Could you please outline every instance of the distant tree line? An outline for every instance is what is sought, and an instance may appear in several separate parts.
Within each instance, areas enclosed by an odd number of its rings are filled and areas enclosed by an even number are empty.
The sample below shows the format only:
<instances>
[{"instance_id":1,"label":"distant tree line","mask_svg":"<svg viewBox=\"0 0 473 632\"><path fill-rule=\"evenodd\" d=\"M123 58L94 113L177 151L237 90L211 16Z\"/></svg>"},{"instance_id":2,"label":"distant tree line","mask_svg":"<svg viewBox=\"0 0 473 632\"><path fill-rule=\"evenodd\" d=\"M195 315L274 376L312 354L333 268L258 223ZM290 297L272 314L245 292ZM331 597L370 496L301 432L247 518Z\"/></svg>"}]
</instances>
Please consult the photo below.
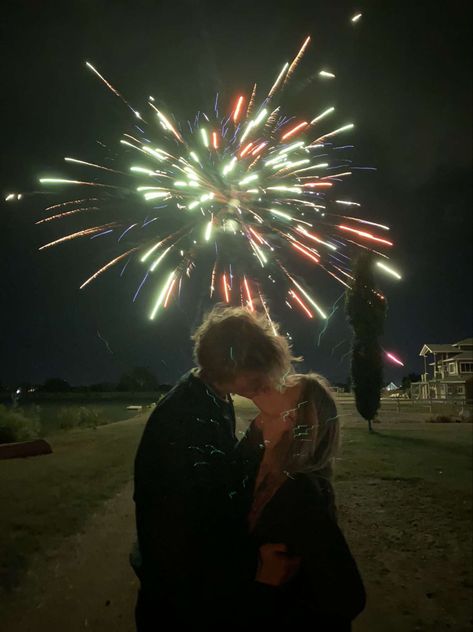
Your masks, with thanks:
<instances>
[{"instance_id":1,"label":"distant tree line","mask_svg":"<svg viewBox=\"0 0 473 632\"><path fill-rule=\"evenodd\" d=\"M75 392L101 393L108 392L151 392L155 391L166 392L172 388L171 384L161 383L152 371L145 367L136 367L121 376L118 382L103 382L80 386L73 386L64 379L56 377L48 379L41 385L25 382L9 386L0 382L0 392L10 392L19 388L22 393L27 393L31 388L38 392L60 393ZM401 390L408 393L411 383L421 381L421 374L412 372L402 378L401 385ZM334 382L333 385L346 393L352 392L353 386L351 376L348 376L345 382Z\"/></svg>"},{"instance_id":2,"label":"distant tree line","mask_svg":"<svg viewBox=\"0 0 473 632\"><path fill-rule=\"evenodd\" d=\"M39 385L26 382L9 386L3 385L0 381L0 391L7 392L11 392L18 389L24 394L30 392L64 393L73 392L94 392L98 393L107 392L153 392L155 391L166 392L172 387L170 384L161 384L155 374L148 367L136 367L122 375L117 383L107 382L102 382L89 385L77 386L73 386L64 379L57 377L48 378L43 384Z\"/></svg>"}]
</instances>

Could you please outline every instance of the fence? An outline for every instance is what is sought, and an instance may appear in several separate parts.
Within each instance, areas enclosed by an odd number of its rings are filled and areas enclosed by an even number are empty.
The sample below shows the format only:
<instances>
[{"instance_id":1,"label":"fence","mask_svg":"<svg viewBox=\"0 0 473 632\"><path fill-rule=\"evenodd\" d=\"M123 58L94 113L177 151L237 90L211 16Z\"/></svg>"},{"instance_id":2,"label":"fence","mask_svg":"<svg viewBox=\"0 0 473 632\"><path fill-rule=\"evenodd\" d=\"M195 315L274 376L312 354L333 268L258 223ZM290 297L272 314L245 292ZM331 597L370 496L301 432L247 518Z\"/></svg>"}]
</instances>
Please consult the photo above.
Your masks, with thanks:
<instances>
[{"instance_id":1,"label":"fence","mask_svg":"<svg viewBox=\"0 0 473 632\"><path fill-rule=\"evenodd\" d=\"M466 406L466 400L463 398L433 399L421 400L398 397L383 397L381 400L381 411L388 412L404 412L433 413L448 415L458 415L462 409ZM355 406L355 399L353 395L336 394L335 396L338 405L345 406Z\"/></svg>"}]
</instances>

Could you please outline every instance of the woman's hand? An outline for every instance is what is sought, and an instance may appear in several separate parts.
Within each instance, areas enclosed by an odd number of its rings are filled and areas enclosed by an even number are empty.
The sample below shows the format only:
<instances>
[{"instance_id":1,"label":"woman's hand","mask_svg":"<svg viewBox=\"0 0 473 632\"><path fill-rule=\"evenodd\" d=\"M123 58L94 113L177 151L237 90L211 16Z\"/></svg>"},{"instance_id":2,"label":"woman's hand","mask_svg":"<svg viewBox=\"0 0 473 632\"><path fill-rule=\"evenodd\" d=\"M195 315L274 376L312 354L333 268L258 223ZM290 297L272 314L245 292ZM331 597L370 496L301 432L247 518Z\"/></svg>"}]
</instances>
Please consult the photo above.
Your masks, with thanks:
<instances>
[{"instance_id":1,"label":"woman's hand","mask_svg":"<svg viewBox=\"0 0 473 632\"><path fill-rule=\"evenodd\" d=\"M286 545L282 543L267 543L260 547L258 553L258 566L255 579L257 581L275 587L281 586L290 580L296 574L300 567L301 557L288 554Z\"/></svg>"}]
</instances>

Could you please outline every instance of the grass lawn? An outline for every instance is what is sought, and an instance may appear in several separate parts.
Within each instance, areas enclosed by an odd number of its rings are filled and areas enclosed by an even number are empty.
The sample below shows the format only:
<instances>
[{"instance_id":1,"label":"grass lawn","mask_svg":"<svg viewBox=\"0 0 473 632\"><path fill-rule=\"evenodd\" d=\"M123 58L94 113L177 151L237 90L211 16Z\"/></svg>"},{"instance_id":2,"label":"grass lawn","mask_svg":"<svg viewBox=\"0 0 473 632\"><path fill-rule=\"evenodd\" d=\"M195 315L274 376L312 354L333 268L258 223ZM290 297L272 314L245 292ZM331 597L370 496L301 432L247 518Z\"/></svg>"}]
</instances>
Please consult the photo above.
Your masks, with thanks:
<instances>
[{"instance_id":1,"label":"grass lawn","mask_svg":"<svg viewBox=\"0 0 473 632\"><path fill-rule=\"evenodd\" d=\"M1 508L0 531L0 590L9 591L19 583L32 555L53 548L63 537L79 530L91 512L132 478L134 456L144 423L145 417L139 417L133 422L120 422L91 429L72 430L48 437L54 454L25 459L0 460L0 504Z\"/></svg>"},{"instance_id":2,"label":"grass lawn","mask_svg":"<svg viewBox=\"0 0 473 632\"><path fill-rule=\"evenodd\" d=\"M367 588L368 606L354 624L354 632L370 631L397 632L421 630L425 632L451 631L464 632L472 629L472 424L381 424L371 436L364 425L349 423L343 430L342 450L336 466L335 483L341 525L358 563Z\"/></svg>"}]
</instances>

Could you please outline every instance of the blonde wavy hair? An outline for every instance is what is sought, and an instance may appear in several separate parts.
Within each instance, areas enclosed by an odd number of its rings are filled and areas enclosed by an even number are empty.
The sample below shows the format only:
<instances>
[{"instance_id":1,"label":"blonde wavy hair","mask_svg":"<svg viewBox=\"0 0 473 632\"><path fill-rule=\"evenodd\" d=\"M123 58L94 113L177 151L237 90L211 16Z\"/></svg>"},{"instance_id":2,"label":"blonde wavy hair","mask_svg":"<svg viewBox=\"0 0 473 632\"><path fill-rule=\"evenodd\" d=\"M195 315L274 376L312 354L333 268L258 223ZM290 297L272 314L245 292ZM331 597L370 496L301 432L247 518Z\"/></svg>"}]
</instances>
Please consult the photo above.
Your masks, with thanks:
<instances>
[{"instance_id":1,"label":"blonde wavy hair","mask_svg":"<svg viewBox=\"0 0 473 632\"><path fill-rule=\"evenodd\" d=\"M202 322L191 337L194 342L194 360L210 382L223 383L231 382L237 375L247 371L263 373L268 377L272 385L279 387L285 376L295 373L291 363L302 361L303 357L295 357L286 338L280 334L276 322L271 324L264 314L241 307L230 307L220 303L207 313Z\"/></svg>"},{"instance_id":2,"label":"blonde wavy hair","mask_svg":"<svg viewBox=\"0 0 473 632\"><path fill-rule=\"evenodd\" d=\"M289 472L314 472L328 479L332 476L333 463L340 445L340 427L337 409L328 381L323 377L313 372L306 374L293 374L288 378L287 386L291 386L301 383L302 387L298 403L297 417L294 428L291 444L286 456L285 469Z\"/></svg>"},{"instance_id":3,"label":"blonde wavy hair","mask_svg":"<svg viewBox=\"0 0 473 632\"><path fill-rule=\"evenodd\" d=\"M269 453L270 457L266 459L266 451L260 464L256 479L252 506L248 518L250 530L254 529L264 508L288 477L293 478L293 474L312 474L320 490L320 480L325 479L325 491L328 495L329 509L334 517L336 516L335 500L331 480L333 472L333 463L338 450L340 437L339 422L336 406L327 381L322 377L314 373L304 374L293 374L284 382L287 388L301 383L302 387L297 404L296 416L293 431L285 433L280 440Z\"/></svg>"}]
</instances>

